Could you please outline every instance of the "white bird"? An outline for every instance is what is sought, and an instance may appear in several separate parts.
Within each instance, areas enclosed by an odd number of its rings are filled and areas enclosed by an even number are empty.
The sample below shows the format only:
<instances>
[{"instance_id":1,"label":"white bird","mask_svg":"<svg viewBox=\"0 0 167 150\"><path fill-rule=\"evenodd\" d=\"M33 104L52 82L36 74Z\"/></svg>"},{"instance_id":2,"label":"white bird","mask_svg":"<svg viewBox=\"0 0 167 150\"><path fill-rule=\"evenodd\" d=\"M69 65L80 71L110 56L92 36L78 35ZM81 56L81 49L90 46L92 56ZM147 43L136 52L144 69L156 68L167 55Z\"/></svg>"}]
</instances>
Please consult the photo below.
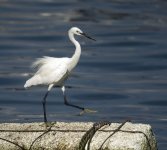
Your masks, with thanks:
<instances>
[{"instance_id":1,"label":"white bird","mask_svg":"<svg viewBox=\"0 0 167 150\"><path fill-rule=\"evenodd\" d=\"M26 88L28 88L32 86L45 85L49 86L48 87L48 89L42 101L43 106L44 118L44 122L47 123L46 110L45 103L46 105L46 99L50 90L54 87L56 86L60 86L62 90L64 98L64 102L66 105L74 107L82 110L83 111L91 111L89 110L84 108L76 105L70 104L67 100L65 92L65 87L64 83L67 78L68 78L70 74L77 64L80 58L81 52L81 47L78 41L75 40L74 35L81 35L93 40L95 40L83 32L78 28L76 27L72 27L68 32L69 38L71 41L75 46L75 52L71 58L66 57L60 58L51 57L45 56L43 58L39 58L34 62L32 66L37 69L37 71L34 76L27 80L24 86Z\"/></svg>"}]
</instances>

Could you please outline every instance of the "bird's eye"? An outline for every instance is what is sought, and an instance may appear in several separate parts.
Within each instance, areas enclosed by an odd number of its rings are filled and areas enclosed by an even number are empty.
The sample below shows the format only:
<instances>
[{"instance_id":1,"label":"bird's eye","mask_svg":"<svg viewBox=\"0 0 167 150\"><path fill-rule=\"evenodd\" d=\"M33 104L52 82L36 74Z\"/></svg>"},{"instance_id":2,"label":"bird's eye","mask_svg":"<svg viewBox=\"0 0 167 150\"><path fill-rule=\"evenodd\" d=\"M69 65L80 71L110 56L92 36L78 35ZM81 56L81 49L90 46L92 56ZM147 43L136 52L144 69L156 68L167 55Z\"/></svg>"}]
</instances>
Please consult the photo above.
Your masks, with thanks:
<instances>
[{"instance_id":1,"label":"bird's eye","mask_svg":"<svg viewBox=\"0 0 167 150\"><path fill-rule=\"evenodd\" d=\"M79 33L79 31L75 31L78 33Z\"/></svg>"}]
</instances>

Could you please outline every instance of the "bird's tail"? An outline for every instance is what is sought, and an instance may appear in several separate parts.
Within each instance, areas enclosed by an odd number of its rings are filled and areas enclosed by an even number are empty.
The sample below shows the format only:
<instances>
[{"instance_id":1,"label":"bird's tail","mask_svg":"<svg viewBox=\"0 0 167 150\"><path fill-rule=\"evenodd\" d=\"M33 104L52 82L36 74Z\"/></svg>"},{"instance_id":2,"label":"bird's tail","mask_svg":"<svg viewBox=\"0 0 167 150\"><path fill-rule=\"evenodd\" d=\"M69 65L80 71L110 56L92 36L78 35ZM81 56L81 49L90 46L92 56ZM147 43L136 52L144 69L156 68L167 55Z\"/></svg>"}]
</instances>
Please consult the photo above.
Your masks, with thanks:
<instances>
[{"instance_id":1,"label":"bird's tail","mask_svg":"<svg viewBox=\"0 0 167 150\"><path fill-rule=\"evenodd\" d=\"M28 80L26 82L24 86L24 88L29 88L29 87L41 84L41 79L39 75L36 75L34 76Z\"/></svg>"}]
</instances>

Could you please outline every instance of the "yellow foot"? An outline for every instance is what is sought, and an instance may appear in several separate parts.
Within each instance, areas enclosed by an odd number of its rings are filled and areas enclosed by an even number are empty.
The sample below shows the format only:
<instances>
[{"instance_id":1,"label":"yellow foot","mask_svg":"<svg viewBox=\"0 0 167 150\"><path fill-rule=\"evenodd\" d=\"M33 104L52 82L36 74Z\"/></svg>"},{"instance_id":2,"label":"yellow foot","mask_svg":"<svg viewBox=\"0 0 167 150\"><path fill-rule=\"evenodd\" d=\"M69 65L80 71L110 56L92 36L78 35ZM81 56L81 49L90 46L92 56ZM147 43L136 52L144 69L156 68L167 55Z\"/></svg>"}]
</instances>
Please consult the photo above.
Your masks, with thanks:
<instances>
[{"instance_id":1,"label":"yellow foot","mask_svg":"<svg viewBox=\"0 0 167 150\"><path fill-rule=\"evenodd\" d=\"M96 113L97 111L96 110L88 109L83 109L85 110L81 111L79 115L83 115L85 113Z\"/></svg>"},{"instance_id":2,"label":"yellow foot","mask_svg":"<svg viewBox=\"0 0 167 150\"><path fill-rule=\"evenodd\" d=\"M52 127L57 123L55 122L44 122L46 130L47 129L48 129Z\"/></svg>"}]
</instances>

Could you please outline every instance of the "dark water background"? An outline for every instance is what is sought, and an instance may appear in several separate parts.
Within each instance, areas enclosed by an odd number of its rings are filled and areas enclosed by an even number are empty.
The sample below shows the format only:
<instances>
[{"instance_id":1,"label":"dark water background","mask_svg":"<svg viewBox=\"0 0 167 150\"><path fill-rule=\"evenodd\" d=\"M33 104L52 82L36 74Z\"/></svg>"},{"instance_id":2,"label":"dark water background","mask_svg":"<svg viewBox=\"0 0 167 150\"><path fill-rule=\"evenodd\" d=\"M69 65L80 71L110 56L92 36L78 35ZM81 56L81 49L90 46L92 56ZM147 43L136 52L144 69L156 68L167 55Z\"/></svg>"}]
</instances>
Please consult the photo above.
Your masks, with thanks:
<instances>
[{"instance_id":1,"label":"dark water background","mask_svg":"<svg viewBox=\"0 0 167 150\"><path fill-rule=\"evenodd\" d=\"M71 56L74 51L74 47L70 42L67 35L68 29L72 26L77 26L98 40L93 42L83 38L77 38L82 45L82 56L78 66L74 71L71 78L67 81L66 85L71 87L67 89L68 99L75 104L98 110L98 113L88 114L81 116L77 116L79 111L69 107L64 106L62 94L60 89L53 89L48 98L47 105L48 121L92 121L109 120L115 122L121 122L129 117L133 122L151 124L158 140L158 146L160 150L165 150L167 146L167 46L167 4L166 0L86 0L67 0L1 0L0 3L0 122L24 122L43 121L41 100L47 88L46 87L24 90L23 86L26 80L31 76L34 71L29 67L33 61L37 58L45 55L58 57Z\"/></svg>"}]
</instances>

